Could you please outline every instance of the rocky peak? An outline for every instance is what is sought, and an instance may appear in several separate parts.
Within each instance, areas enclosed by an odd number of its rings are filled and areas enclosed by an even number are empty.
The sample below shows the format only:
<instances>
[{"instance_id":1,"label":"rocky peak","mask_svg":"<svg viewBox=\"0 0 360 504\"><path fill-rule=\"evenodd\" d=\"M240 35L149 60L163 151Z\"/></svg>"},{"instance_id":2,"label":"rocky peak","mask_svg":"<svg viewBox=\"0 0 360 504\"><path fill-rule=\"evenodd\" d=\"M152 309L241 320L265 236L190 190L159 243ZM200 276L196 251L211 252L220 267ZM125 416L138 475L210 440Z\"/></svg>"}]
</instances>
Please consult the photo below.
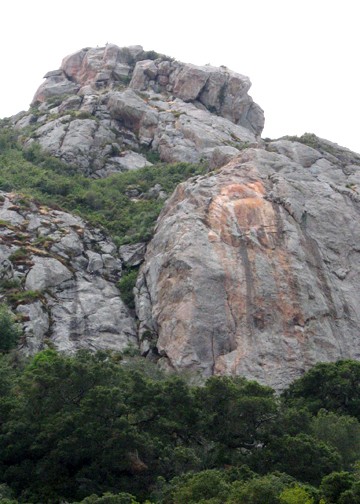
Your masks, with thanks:
<instances>
[{"instance_id":1,"label":"rocky peak","mask_svg":"<svg viewBox=\"0 0 360 504\"><path fill-rule=\"evenodd\" d=\"M32 104L41 103L54 96L60 96L66 93L75 94L82 88L81 95L89 91L88 85L94 91L105 87L109 87L118 83L129 81L129 76L132 72L137 58L145 54L141 46L135 46L120 48L112 44L108 44L104 47L90 48L85 48L64 58L59 70L51 71L44 76L46 80L37 91L33 99Z\"/></svg>"},{"instance_id":2,"label":"rocky peak","mask_svg":"<svg viewBox=\"0 0 360 504\"><path fill-rule=\"evenodd\" d=\"M251 80L224 67L198 66L182 63L151 51L144 51L141 46L119 48L111 43L104 47L83 49L65 58L59 70L48 72L43 83L35 94L30 111L14 118L15 128L23 130L25 146L38 141L42 148L69 164L74 165L86 176L105 177L112 173L135 169L151 164L150 160L155 153L163 162L191 162L208 161L211 166L219 165L238 153L246 145L257 145L264 123L263 110L248 96Z\"/></svg>"},{"instance_id":3,"label":"rocky peak","mask_svg":"<svg viewBox=\"0 0 360 504\"><path fill-rule=\"evenodd\" d=\"M197 102L211 112L226 118L236 124L240 124L257 134L261 134L264 124L263 112L247 94L251 86L249 78L234 72L225 67L201 66L181 63L153 51L145 52L141 46L135 46L120 48L112 44L108 44L103 48L86 48L64 58L59 70L49 72L43 77L47 80L40 86L33 99L33 104L41 103L54 96L58 96L67 93L85 95L100 89L113 87L120 83L127 84L136 91L160 94L167 98L178 98L185 102Z\"/></svg>"},{"instance_id":4,"label":"rocky peak","mask_svg":"<svg viewBox=\"0 0 360 504\"><path fill-rule=\"evenodd\" d=\"M254 103L247 94L251 86L249 78L231 71L225 67L199 66L180 63L164 59L158 59L154 61L147 60L138 62L135 67L130 85L131 88L142 92L147 91L164 94L169 94L185 102L193 102L209 111L225 118L250 130L256 135L260 135L264 125L263 113L259 106Z\"/></svg>"},{"instance_id":5,"label":"rocky peak","mask_svg":"<svg viewBox=\"0 0 360 504\"><path fill-rule=\"evenodd\" d=\"M0 212L2 241L0 246L2 294L23 319L25 330L24 349L29 353L39 350L49 338L61 350L72 351L82 347L124 349L128 344L138 345L143 356L157 360L163 367L212 374L242 375L280 389L317 362L347 358L360 359L359 333L360 219L360 156L313 135L269 141L259 140L264 122L263 110L249 97L250 79L224 67L200 66L182 63L138 46L122 48L109 44L101 48L86 48L63 59L60 69L47 73L29 111L11 118L26 148L37 144L87 177L102 178L114 173L151 166L152 161L200 163L208 172L179 185L164 207L150 243L126 244L119 251L105 234L72 215L32 203L24 206L19 195L2 194ZM133 279L142 263L135 288L136 315L124 306L116 286L124 265ZM168 198L162 186L156 183L147 196L160 200ZM128 187L127 196L133 203L139 200L139 187Z\"/></svg>"}]
</instances>

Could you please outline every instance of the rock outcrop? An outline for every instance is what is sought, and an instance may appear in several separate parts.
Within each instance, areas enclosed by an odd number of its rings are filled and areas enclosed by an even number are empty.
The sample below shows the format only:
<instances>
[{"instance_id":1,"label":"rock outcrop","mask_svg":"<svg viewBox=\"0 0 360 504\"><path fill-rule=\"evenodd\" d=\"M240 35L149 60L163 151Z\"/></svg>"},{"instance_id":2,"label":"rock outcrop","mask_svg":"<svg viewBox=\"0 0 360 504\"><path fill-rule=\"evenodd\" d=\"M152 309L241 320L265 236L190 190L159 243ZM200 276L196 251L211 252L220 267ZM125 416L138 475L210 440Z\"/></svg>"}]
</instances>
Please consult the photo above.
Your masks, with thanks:
<instances>
[{"instance_id":1,"label":"rock outcrop","mask_svg":"<svg viewBox=\"0 0 360 504\"><path fill-rule=\"evenodd\" d=\"M180 184L161 215L137 282L137 305L143 353L154 352L164 365L177 369L186 368L199 371L206 376L213 374L243 375L280 389L318 361L332 361L342 358L360 359L359 318L360 294L359 287L360 267L360 157L327 142L322 142L315 148L294 141L280 140L267 144L267 149L248 149L217 172Z\"/></svg>"},{"instance_id":2,"label":"rock outcrop","mask_svg":"<svg viewBox=\"0 0 360 504\"><path fill-rule=\"evenodd\" d=\"M48 72L45 76L45 81L36 92L30 112L15 116L13 120L15 127L23 131L23 142L28 146L37 141L45 150L77 168L84 175L94 177L104 177L116 172L139 168L151 164L147 158L147 153L156 153L161 161L170 162L180 161L193 162L208 160L214 165L236 154L247 144L256 145L264 125L263 112L247 93L251 85L249 79L224 67L198 66L177 62L166 56L144 51L140 45L122 48L110 44L101 48L87 48L65 58L59 70Z\"/></svg>"},{"instance_id":3,"label":"rock outcrop","mask_svg":"<svg viewBox=\"0 0 360 504\"><path fill-rule=\"evenodd\" d=\"M21 347L24 352L32 354L42 349L46 342L63 351L72 352L81 348L123 350L130 346L137 346L137 338L134 320L121 299L117 283L121 276L122 264L115 245L102 231L91 227L78 217L61 211L41 206L14 194L0 193L0 295L3 300L7 300L24 326L24 336Z\"/></svg>"},{"instance_id":4,"label":"rock outcrop","mask_svg":"<svg viewBox=\"0 0 360 504\"><path fill-rule=\"evenodd\" d=\"M182 63L138 46L122 48L110 44L101 48L87 48L65 58L59 70L49 72L35 95L30 111L11 118L25 147L37 142L46 150L88 177L105 177L113 173L149 166L154 159L166 162L205 162L210 173L179 185L161 213L151 244L139 243L116 248L110 239L78 218L54 209L47 209L33 203L21 204L21 197L3 193L1 206L0 285L3 294L22 319L25 329L24 350L30 354L40 349L48 339L60 350L73 351L79 348L110 348L119 350L138 344L143 355L158 360L163 367L189 369L207 376L214 374L241 375L281 389L318 361L332 361L342 358L360 359L359 314L360 244L360 156L313 135L262 142L260 137L264 122L263 112L248 94L250 79L224 67L198 66ZM136 316L125 308L116 285L123 266L129 271L142 264L136 286ZM156 183L147 196L165 200L168 196L163 187ZM128 196L136 202L140 194L138 187L129 187Z\"/></svg>"}]
</instances>

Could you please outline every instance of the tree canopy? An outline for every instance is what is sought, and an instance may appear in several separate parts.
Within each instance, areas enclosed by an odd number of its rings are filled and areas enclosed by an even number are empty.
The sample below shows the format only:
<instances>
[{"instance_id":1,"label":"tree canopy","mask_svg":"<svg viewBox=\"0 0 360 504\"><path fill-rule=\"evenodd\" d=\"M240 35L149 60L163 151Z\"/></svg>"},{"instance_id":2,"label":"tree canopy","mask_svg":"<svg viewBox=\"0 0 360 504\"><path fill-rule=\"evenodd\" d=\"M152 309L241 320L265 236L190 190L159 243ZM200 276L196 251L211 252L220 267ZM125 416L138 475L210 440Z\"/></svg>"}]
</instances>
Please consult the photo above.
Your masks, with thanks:
<instances>
[{"instance_id":1,"label":"tree canopy","mask_svg":"<svg viewBox=\"0 0 360 504\"><path fill-rule=\"evenodd\" d=\"M277 397L272 389L239 377L212 377L200 386L191 385L186 376L162 373L155 365L139 357L106 352L91 353L82 351L74 355L64 355L48 349L25 361L17 356L16 351L4 353L0 358L0 502L52 503L191 504L322 504L358 502L360 475L357 464L360 459L359 422L349 412L336 407L336 412L315 408L313 395L301 395L299 385L291 385L282 397ZM356 370L357 366L347 361L346 368ZM316 397L317 404L323 405L326 398ZM354 393L347 404L356 404ZM335 367L342 370L344 363Z\"/></svg>"}]
</instances>

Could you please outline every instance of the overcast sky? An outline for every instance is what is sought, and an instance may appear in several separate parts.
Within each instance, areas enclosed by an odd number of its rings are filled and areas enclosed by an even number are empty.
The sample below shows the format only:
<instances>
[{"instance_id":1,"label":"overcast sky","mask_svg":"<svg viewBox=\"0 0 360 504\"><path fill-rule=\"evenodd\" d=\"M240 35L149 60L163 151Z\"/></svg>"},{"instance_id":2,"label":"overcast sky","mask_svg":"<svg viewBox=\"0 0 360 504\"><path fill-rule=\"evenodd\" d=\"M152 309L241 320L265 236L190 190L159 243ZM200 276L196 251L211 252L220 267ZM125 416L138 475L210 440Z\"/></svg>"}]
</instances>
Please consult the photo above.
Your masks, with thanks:
<instances>
[{"instance_id":1,"label":"overcast sky","mask_svg":"<svg viewBox=\"0 0 360 504\"><path fill-rule=\"evenodd\" d=\"M360 39L359 18L359 0L224 0L213 2L209 0L183 0L175 2L160 0L76 0L56 2L41 0L14 0L3 5L0 23L1 67L0 117L7 117L27 108L46 71L59 68L63 57L84 47L104 46L107 42L123 46L139 44L146 50L152 50L169 55L181 61L202 65L209 63L216 66L225 65L235 71L249 76L253 84L249 93L264 110L266 119L263 137L275 138L285 135L300 135L306 132L314 133L360 153L360 139L358 123L360 116L360 80L359 59Z\"/></svg>"}]
</instances>

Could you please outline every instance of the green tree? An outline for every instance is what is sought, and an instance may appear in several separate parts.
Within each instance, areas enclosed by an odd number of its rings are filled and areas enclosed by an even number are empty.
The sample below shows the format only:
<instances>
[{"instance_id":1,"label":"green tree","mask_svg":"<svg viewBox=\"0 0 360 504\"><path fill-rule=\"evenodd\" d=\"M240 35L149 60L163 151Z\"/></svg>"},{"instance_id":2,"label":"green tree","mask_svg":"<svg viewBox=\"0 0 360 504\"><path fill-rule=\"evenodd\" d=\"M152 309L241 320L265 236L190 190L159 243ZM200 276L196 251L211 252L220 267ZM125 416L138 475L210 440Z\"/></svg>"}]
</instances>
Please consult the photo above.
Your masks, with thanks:
<instances>
[{"instance_id":1,"label":"green tree","mask_svg":"<svg viewBox=\"0 0 360 504\"><path fill-rule=\"evenodd\" d=\"M17 323L15 322L15 318L5 304L0 304L0 352L8 352L12 349L16 347L21 334L21 330Z\"/></svg>"},{"instance_id":2,"label":"green tree","mask_svg":"<svg viewBox=\"0 0 360 504\"><path fill-rule=\"evenodd\" d=\"M352 485L351 489L344 491L340 496L338 502L338 504L359 504L360 502L360 482L358 481Z\"/></svg>"},{"instance_id":3,"label":"green tree","mask_svg":"<svg viewBox=\"0 0 360 504\"><path fill-rule=\"evenodd\" d=\"M175 488L171 493L170 501L168 501L168 504L193 504L198 504L201 502L210 502L213 504L222 504L226 501L230 488L223 471L213 470L205 470L188 478L183 482L177 483L177 479L173 484Z\"/></svg>"},{"instance_id":4,"label":"green tree","mask_svg":"<svg viewBox=\"0 0 360 504\"><path fill-rule=\"evenodd\" d=\"M79 504L139 504L133 495L126 493L113 494L109 492L107 492L100 497L96 495L92 495L82 500Z\"/></svg>"},{"instance_id":5,"label":"green tree","mask_svg":"<svg viewBox=\"0 0 360 504\"><path fill-rule=\"evenodd\" d=\"M306 407L312 414L316 414L321 409L341 414L346 414L360 419L360 362L349 360L343 360L333 363L319 363L310 370L302 377L291 384L288 389L284 392L283 396L287 404L297 408Z\"/></svg>"},{"instance_id":6,"label":"green tree","mask_svg":"<svg viewBox=\"0 0 360 504\"><path fill-rule=\"evenodd\" d=\"M16 399L9 403L8 411L3 420L3 429L0 436L0 465L3 469L4 480L24 499L53 503L63 500L80 499L92 494L99 495L109 490L114 494L124 491L145 499L149 487L160 474L170 478L185 471L201 468L201 444L198 440L198 419L200 415L192 390L181 378L174 376L163 377L160 372L143 371L141 367L122 363L122 356L104 352L93 353L81 352L73 356L59 354L52 350L46 350L36 355L25 368L12 390ZM4 383L5 397L11 396L11 383Z\"/></svg>"},{"instance_id":7,"label":"green tree","mask_svg":"<svg viewBox=\"0 0 360 504\"><path fill-rule=\"evenodd\" d=\"M0 503L15 503L16 501L12 499L14 496L13 491L5 484L0 484Z\"/></svg>"},{"instance_id":8,"label":"green tree","mask_svg":"<svg viewBox=\"0 0 360 504\"><path fill-rule=\"evenodd\" d=\"M245 482L234 482L229 497L225 502L228 504L279 504L279 496L286 486L287 486L293 481L292 478L285 474L271 474L261 477L256 477Z\"/></svg>"},{"instance_id":9,"label":"green tree","mask_svg":"<svg viewBox=\"0 0 360 504\"><path fill-rule=\"evenodd\" d=\"M267 443L271 429L277 417L278 406L272 389L239 377L235 378L225 377L213 377L208 379L204 387L200 388L196 391L200 409L203 413L202 418L202 433L210 441L214 443L219 455L218 463L228 463L233 462L233 454L237 456L243 451L257 450Z\"/></svg>"},{"instance_id":10,"label":"green tree","mask_svg":"<svg viewBox=\"0 0 360 504\"><path fill-rule=\"evenodd\" d=\"M360 460L360 423L356 418L345 415L341 415L323 410L320 410L317 416L312 419L311 427L314 437L337 449L341 457L343 468L349 470L352 465L356 460Z\"/></svg>"},{"instance_id":11,"label":"green tree","mask_svg":"<svg viewBox=\"0 0 360 504\"><path fill-rule=\"evenodd\" d=\"M354 475L348 472L333 472L322 479L320 487L320 491L323 496L328 503L332 504L336 504L342 493L350 489L355 481Z\"/></svg>"},{"instance_id":12,"label":"green tree","mask_svg":"<svg viewBox=\"0 0 360 504\"><path fill-rule=\"evenodd\" d=\"M84 497L92 493L101 493L110 489L121 491L127 484L129 475L147 467L141 460L137 450L144 451L148 445L147 440L129 421L129 410L125 403L128 380L125 372L120 366L114 365L107 353L90 354L83 352L75 356L63 356L50 350L37 355L27 367L18 383L17 403L3 429L3 435L0 439L0 461L6 468L4 472L5 481L19 493L24 492L27 498L37 501L56 503L62 498Z\"/></svg>"},{"instance_id":13,"label":"green tree","mask_svg":"<svg viewBox=\"0 0 360 504\"><path fill-rule=\"evenodd\" d=\"M304 482L316 485L320 483L321 479L327 474L340 469L341 465L339 453L333 448L307 434L299 434L295 436L286 435L272 440L268 445L264 451L263 458L263 465L269 470L277 470L286 472L298 480Z\"/></svg>"},{"instance_id":14,"label":"green tree","mask_svg":"<svg viewBox=\"0 0 360 504\"><path fill-rule=\"evenodd\" d=\"M295 486L289 487L284 489L279 496L279 500L280 504L314 504L314 499L311 495L305 488L298 485L293 485Z\"/></svg>"}]
</instances>

